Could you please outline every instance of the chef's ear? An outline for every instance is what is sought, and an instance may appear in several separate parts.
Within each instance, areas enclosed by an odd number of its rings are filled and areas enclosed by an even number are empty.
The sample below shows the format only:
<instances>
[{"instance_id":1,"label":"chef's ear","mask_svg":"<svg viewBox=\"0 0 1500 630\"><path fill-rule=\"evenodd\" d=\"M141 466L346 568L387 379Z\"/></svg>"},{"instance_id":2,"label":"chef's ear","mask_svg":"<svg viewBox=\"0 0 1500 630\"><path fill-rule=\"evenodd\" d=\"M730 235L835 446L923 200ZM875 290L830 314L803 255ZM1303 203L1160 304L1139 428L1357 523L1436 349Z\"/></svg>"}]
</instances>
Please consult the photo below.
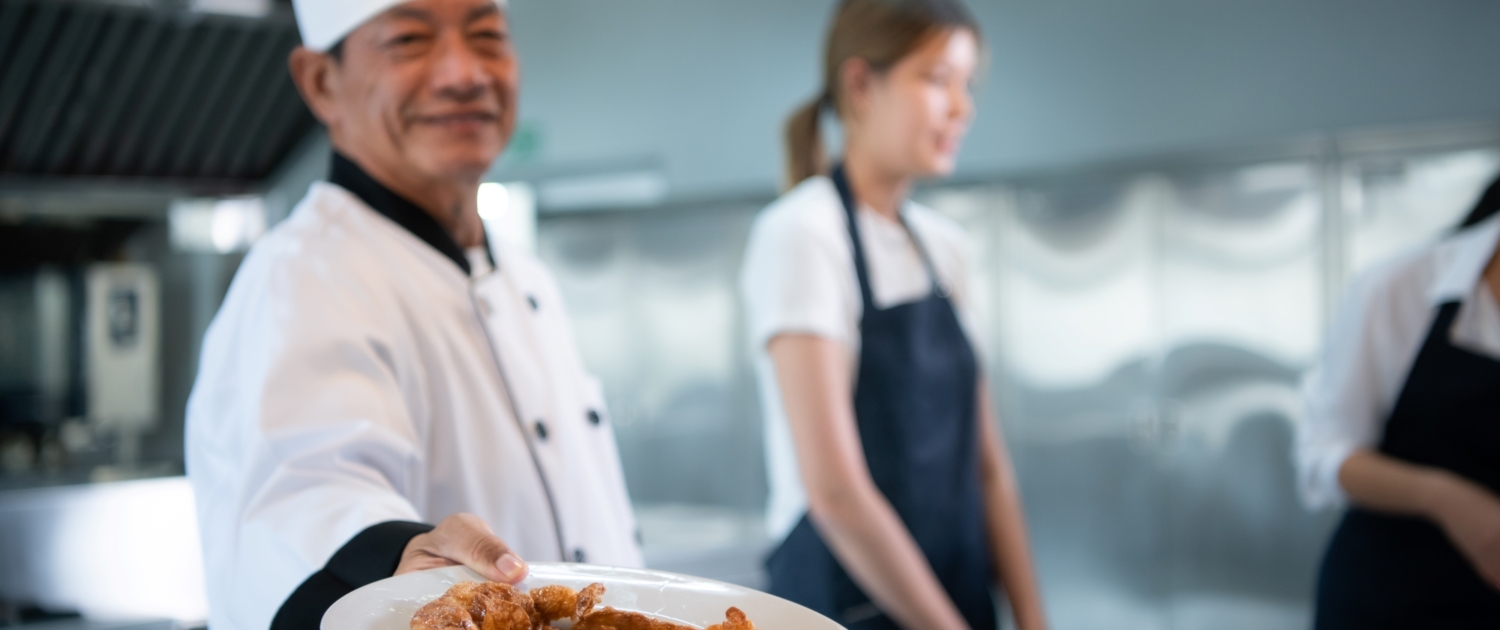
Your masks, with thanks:
<instances>
[{"instance_id":1,"label":"chef's ear","mask_svg":"<svg viewBox=\"0 0 1500 630\"><path fill-rule=\"evenodd\" d=\"M335 52L320 53L299 45L291 51L288 62L292 79L303 99L317 119L331 128L337 122L338 110L333 89L333 84L340 60Z\"/></svg>"}]
</instances>

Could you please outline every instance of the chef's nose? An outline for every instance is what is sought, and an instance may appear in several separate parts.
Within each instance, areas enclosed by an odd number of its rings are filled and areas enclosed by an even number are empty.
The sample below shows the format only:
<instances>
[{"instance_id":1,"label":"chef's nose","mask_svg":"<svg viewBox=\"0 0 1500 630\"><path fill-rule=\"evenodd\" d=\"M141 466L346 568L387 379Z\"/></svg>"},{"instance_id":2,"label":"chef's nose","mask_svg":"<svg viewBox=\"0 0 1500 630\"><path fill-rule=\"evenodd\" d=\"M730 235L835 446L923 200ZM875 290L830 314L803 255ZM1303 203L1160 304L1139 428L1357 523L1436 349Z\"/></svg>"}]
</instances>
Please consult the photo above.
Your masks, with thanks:
<instances>
[{"instance_id":1,"label":"chef's nose","mask_svg":"<svg viewBox=\"0 0 1500 630\"><path fill-rule=\"evenodd\" d=\"M429 81L434 92L449 99L465 102L480 99L490 87L492 82L478 53L462 32L456 31L441 35L430 68Z\"/></svg>"}]
</instances>

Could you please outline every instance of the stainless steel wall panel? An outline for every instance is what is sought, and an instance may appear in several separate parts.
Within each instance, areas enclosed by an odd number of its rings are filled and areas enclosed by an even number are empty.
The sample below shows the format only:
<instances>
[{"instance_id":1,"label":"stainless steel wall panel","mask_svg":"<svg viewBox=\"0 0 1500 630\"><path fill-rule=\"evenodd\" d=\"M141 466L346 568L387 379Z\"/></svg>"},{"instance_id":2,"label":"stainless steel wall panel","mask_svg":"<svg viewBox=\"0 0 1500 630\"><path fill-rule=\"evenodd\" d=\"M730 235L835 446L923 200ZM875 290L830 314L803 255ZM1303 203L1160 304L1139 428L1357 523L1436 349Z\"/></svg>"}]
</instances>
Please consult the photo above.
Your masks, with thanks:
<instances>
[{"instance_id":1,"label":"stainless steel wall panel","mask_svg":"<svg viewBox=\"0 0 1500 630\"><path fill-rule=\"evenodd\" d=\"M564 292L579 344L589 366L604 382L632 498L641 503L691 503L760 510L766 497L754 384L744 346L737 281L740 258L756 205L734 205L704 209L545 217L539 222L538 251L553 269Z\"/></svg>"},{"instance_id":2,"label":"stainless steel wall panel","mask_svg":"<svg viewBox=\"0 0 1500 630\"><path fill-rule=\"evenodd\" d=\"M1013 204L996 205L1002 219L996 280L997 345L992 366L1008 384L1000 388L1001 412L1025 498L1042 587L1057 628L1159 628L1164 622L1169 587L1164 512L1167 500L1162 472L1140 431L1150 414L1156 319L1156 233L1152 203L1160 186L1151 178L1126 177L1018 185Z\"/></svg>"},{"instance_id":3,"label":"stainless steel wall panel","mask_svg":"<svg viewBox=\"0 0 1500 630\"><path fill-rule=\"evenodd\" d=\"M1295 160L1168 177L1161 212L1161 360L1155 394L1165 421L1160 442L1166 475L1168 560L1171 585L1170 628L1300 628L1305 626L1319 558L1333 516L1306 514L1296 500L1291 457L1293 428L1302 417L1299 378L1315 357L1322 323L1322 198L1316 162Z\"/></svg>"},{"instance_id":4,"label":"stainless steel wall panel","mask_svg":"<svg viewBox=\"0 0 1500 630\"><path fill-rule=\"evenodd\" d=\"M1380 261L1418 244L1430 241L1453 229L1463 218L1481 192L1500 171L1500 150L1490 147L1448 151L1429 151L1417 154L1391 153L1367 156L1345 162L1342 169L1343 230L1344 266L1347 277L1353 277Z\"/></svg>"}]
</instances>

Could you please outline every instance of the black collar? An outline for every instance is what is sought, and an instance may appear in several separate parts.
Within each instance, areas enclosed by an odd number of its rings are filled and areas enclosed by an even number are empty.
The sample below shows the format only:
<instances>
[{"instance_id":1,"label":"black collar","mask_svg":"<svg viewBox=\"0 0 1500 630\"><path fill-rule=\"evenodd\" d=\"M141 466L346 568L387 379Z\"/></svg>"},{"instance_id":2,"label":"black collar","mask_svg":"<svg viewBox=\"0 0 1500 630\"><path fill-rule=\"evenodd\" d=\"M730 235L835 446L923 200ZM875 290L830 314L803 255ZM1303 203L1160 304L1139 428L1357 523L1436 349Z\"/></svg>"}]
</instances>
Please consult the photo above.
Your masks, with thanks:
<instances>
[{"instance_id":1,"label":"black collar","mask_svg":"<svg viewBox=\"0 0 1500 630\"><path fill-rule=\"evenodd\" d=\"M467 275L472 275L471 266L463 250L443 227L428 212L387 188L371 177L350 159L334 151L327 181L347 190L373 209L404 228L452 261ZM493 257L486 243L485 249L494 266Z\"/></svg>"}]
</instances>

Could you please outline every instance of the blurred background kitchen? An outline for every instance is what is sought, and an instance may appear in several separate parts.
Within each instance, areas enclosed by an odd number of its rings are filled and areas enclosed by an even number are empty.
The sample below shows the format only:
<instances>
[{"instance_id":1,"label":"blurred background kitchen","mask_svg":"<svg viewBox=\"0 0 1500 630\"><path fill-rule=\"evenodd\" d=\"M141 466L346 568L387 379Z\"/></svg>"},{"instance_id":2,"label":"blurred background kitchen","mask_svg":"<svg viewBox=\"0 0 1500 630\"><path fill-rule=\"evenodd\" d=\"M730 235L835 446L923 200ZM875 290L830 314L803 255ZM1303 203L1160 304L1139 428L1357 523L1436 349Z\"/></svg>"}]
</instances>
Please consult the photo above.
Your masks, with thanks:
<instances>
[{"instance_id":1,"label":"blurred background kitchen","mask_svg":"<svg viewBox=\"0 0 1500 630\"><path fill-rule=\"evenodd\" d=\"M988 36L989 63L957 178L920 189L919 199L966 225L984 263L979 279L987 366L1023 487L1045 597L1057 629L1306 629L1317 561L1337 514L1304 511L1294 490L1291 441L1302 414L1298 385L1347 280L1383 256L1436 238L1457 221L1500 167L1500 81L1495 81L1500 4L1470 0L1067 0L969 0ZM285 0L0 0L0 626L50 620L59 627L197 627L206 617L201 560L183 463L183 415L203 335L244 252L325 172L329 144L288 80L285 60L298 35ZM754 586L763 582L765 484L760 414L735 282L751 218L779 192L781 120L816 89L819 47L833 1L513 0L511 14L525 75L520 129L479 200L493 238L535 251L559 276L587 363L605 383L650 565Z\"/></svg>"}]
</instances>

